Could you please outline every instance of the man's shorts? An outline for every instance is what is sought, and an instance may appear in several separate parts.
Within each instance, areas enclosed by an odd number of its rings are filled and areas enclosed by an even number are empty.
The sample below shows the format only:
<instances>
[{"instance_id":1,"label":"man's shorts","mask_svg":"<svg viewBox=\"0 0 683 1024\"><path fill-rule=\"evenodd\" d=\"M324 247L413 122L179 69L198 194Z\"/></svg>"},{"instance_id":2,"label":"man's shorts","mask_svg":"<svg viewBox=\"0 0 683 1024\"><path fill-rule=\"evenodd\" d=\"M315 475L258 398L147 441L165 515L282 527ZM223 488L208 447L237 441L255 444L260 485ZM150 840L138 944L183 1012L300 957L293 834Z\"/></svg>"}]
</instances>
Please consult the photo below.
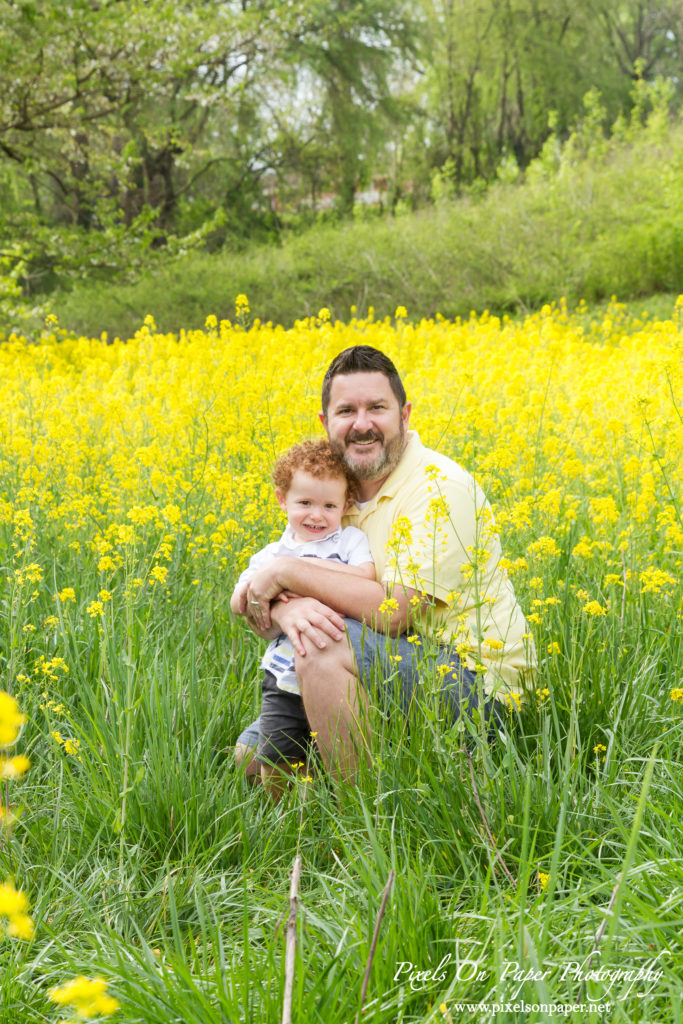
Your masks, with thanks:
<instances>
[{"instance_id":1,"label":"man's shorts","mask_svg":"<svg viewBox=\"0 0 683 1024\"><path fill-rule=\"evenodd\" d=\"M419 636L403 634L395 639L375 631L363 623L348 617L345 621L348 640L353 649L360 680L372 702L388 715L397 706L406 715L412 706L419 705L425 689L434 694L439 712L450 726L462 715L480 710L491 725L502 724L501 708L497 700L483 698L476 674L462 663L458 655L449 647L435 644ZM310 732L301 697L278 689L273 676L267 673L263 685L263 704L261 716L240 734L236 743L258 750L257 758L276 762L305 759L305 753L310 741Z\"/></svg>"}]
</instances>

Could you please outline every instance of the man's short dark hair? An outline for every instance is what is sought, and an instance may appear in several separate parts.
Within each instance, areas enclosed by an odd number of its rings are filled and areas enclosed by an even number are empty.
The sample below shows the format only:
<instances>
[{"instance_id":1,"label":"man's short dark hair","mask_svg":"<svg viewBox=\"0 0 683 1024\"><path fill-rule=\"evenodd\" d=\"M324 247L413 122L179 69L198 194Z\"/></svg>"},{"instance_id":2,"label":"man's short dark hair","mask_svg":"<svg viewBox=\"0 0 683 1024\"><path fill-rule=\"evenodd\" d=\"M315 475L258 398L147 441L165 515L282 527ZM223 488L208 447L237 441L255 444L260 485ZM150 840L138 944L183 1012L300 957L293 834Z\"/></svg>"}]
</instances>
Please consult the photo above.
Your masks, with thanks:
<instances>
[{"instance_id":1,"label":"man's short dark hair","mask_svg":"<svg viewBox=\"0 0 683 1024\"><path fill-rule=\"evenodd\" d=\"M386 376L401 409L406 405L406 392L395 366L389 358L379 350L367 345L359 345L347 348L338 354L327 369L322 386L322 411L326 416L329 403L332 381L335 376L364 372L379 372Z\"/></svg>"}]
</instances>

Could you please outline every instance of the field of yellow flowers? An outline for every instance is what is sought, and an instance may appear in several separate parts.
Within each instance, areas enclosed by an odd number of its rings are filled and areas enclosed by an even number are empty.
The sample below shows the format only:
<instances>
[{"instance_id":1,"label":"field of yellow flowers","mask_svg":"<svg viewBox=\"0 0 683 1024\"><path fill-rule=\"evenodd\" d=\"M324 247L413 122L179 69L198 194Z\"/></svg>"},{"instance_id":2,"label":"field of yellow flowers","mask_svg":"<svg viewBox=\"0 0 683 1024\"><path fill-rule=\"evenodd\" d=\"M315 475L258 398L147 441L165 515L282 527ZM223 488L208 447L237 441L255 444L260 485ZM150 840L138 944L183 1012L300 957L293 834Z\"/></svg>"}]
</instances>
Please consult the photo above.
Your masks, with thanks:
<instances>
[{"instance_id":1,"label":"field of yellow flowers","mask_svg":"<svg viewBox=\"0 0 683 1024\"><path fill-rule=\"evenodd\" d=\"M683 878L681 737L683 718L683 296L666 320L639 319L614 302L603 314L550 306L520 322L488 316L412 323L400 306L393 319L332 322L326 309L288 329L252 320L241 296L232 323L209 316L203 331L161 335L150 318L128 341L70 337L54 322L33 342L12 336L0 345L0 692L0 961L0 1019L57 1021L51 1002L71 1003L74 1015L141 1021L280 1021L283 978L283 918L288 906L288 873L297 852L304 863L294 1019L346 1024L356 1017L376 912L390 868L396 873L363 1014L373 1022L457 1020L547 1020L550 1010L494 1011L494 1003L611 1005L589 1019L681 1021ZM403 375L420 438L473 471L492 503L509 571L533 631L540 662L535 696L518 715L512 708L507 742L471 751L427 722L407 738L379 730L373 770L342 802L323 782L313 799L302 784L276 809L233 770L229 747L257 709L260 642L229 616L229 593L248 557L283 527L268 475L277 453L304 437L318 436L319 384L335 353L355 343L372 344L389 354ZM599 966L649 972L646 981L595 975ZM446 957L441 970L413 985L402 964L428 974Z\"/></svg>"}]
</instances>

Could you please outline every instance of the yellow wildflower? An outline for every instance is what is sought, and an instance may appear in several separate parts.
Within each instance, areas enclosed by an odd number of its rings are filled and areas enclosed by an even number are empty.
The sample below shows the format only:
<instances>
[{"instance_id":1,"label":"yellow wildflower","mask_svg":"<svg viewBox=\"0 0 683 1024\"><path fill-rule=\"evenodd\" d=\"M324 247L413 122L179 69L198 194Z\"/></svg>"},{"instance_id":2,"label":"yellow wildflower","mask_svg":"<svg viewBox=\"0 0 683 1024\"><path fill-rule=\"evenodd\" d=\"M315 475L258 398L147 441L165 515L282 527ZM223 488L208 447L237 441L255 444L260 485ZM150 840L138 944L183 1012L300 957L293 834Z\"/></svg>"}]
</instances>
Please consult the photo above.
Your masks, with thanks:
<instances>
[{"instance_id":1,"label":"yellow wildflower","mask_svg":"<svg viewBox=\"0 0 683 1024\"><path fill-rule=\"evenodd\" d=\"M597 617L606 615L609 607L602 606L598 601L594 600L587 603L583 606L583 611L588 615Z\"/></svg>"},{"instance_id":2,"label":"yellow wildflower","mask_svg":"<svg viewBox=\"0 0 683 1024\"><path fill-rule=\"evenodd\" d=\"M522 700L519 694L512 692L505 695L505 702L507 703L509 711L519 712L521 709Z\"/></svg>"},{"instance_id":3,"label":"yellow wildflower","mask_svg":"<svg viewBox=\"0 0 683 1024\"><path fill-rule=\"evenodd\" d=\"M81 975L50 991L47 998L61 1006L72 1006L77 1017L81 1019L86 1019L96 1016L110 1016L119 1008L120 1004L118 1000L107 994L108 982L101 978L89 979Z\"/></svg>"},{"instance_id":4,"label":"yellow wildflower","mask_svg":"<svg viewBox=\"0 0 683 1024\"><path fill-rule=\"evenodd\" d=\"M527 546L527 552L531 558L535 558L547 556L554 557L560 554L560 549L553 537L549 536L542 536Z\"/></svg>"},{"instance_id":5,"label":"yellow wildflower","mask_svg":"<svg viewBox=\"0 0 683 1024\"><path fill-rule=\"evenodd\" d=\"M166 581L168 573L168 567L157 565L150 571L149 579L152 584L159 583L164 584Z\"/></svg>"},{"instance_id":6,"label":"yellow wildflower","mask_svg":"<svg viewBox=\"0 0 683 1024\"><path fill-rule=\"evenodd\" d=\"M11 780L20 778L30 767L30 761L25 755L17 755L8 759L0 758L0 780Z\"/></svg>"},{"instance_id":7,"label":"yellow wildflower","mask_svg":"<svg viewBox=\"0 0 683 1024\"><path fill-rule=\"evenodd\" d=\"M34 931L34 923L27 913L28 907L28 901L26 895L20 890L15 889L11 883L7 881L0 884L0 925L5 918L4 930L8 936L27 940L33 937Z\"/></svg>"},{"instance_id":8,"label":"yellow wildflower","mask_svg":"<svg viewBox=\"0 0 683 1024\"><path fill-rule=\"evenodd\" d=\"M19 711L18 703L14 697L0 690L0 747L7 747L12 745L16 740L22 727L26 720L26 716Z\"/></svg>"},{"instance_id":9,"label":"yellow wildflower","mask_svg":"<svg viewBox=\"0 0 683 1024\"><path fill-rule=\"evenodd\" d=\"M659 593L663 590L669 593L676 584L676 579L665 571L654 567L650 567L640 573L640 578L642 585L642 593Z\"/></svg>"},{"instance_id":10,"label":"yellow wildflower","mask_svg":"<svg viewBox=\"0 0 683 1024\"><path fill-rule=\"evenodd\" d=\"M488 637L483 640L483 645L490 649L488 650L495 651L500 651L504 649L504 643L501 639L493 637Z\"/></svg>"},{"instance_id":11,"label":"yellow wildflower","mask_svg":"<svg viewBox=\"0 0 683 1024\"><path fill-rule=\"evenodd\" d=\"M577 558L584 558L589 559L593 557L593 545L589 537L584 536L573 548L572 555Z\"/></svg>"}]
</instances>

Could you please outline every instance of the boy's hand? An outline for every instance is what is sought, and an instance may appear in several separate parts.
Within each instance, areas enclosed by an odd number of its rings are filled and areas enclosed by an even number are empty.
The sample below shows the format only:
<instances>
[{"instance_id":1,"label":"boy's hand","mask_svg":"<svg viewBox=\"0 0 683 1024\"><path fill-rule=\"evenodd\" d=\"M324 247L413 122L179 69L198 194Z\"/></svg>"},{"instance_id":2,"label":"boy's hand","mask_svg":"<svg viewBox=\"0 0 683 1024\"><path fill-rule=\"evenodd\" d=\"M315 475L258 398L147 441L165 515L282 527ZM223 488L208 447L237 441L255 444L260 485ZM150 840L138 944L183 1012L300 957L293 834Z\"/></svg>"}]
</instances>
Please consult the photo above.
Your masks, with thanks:
<instances>
[{"instance_id":1,"label":"boy's hand","mask_svg":"<svg viewBox=\"0 0 683 1024\"><path fill-rule=\"evenodd\" d=\"M301 597L286 604L278 602L273 610L273 618L282 633L286 634L299 656L305 656L306 650L303 640L308 639L316 648L324 649L330 640L338 642L346 635L343 617L316 599L308 597Z\"/></svg>"}]
</instances>

